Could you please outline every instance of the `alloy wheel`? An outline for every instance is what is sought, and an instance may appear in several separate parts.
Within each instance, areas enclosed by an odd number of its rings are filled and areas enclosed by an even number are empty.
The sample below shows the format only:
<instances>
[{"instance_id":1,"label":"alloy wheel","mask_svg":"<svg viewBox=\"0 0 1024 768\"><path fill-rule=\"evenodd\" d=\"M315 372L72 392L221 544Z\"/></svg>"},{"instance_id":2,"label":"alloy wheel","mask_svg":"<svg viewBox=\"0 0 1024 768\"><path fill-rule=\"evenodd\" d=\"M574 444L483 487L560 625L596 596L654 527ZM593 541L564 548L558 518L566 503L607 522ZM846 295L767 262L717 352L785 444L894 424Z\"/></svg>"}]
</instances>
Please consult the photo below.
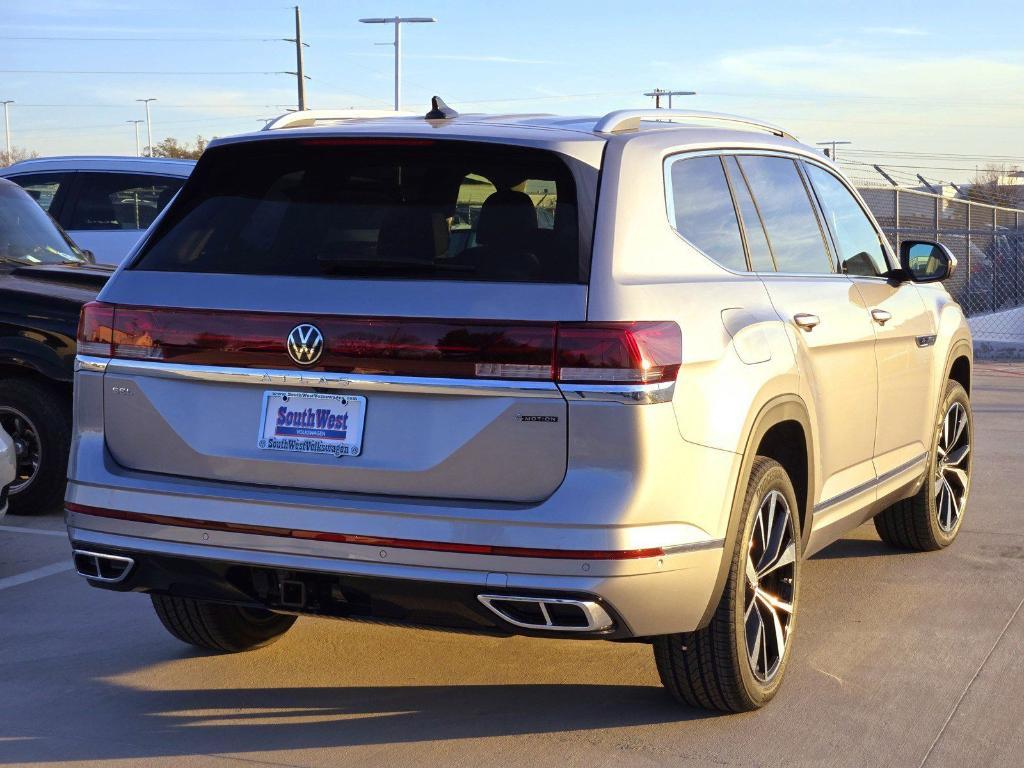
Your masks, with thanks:
<instances>
[{"instance_id":1,"label":"alloy wheel","mask_svg":"<svg viewBox=\"0 0 1024 768\"><path fill-rule=\"evenodd\" d=\"M19 410L6 406L0 406L0 425L10 436L14 442L16 461L16 477L9 489L11 494L16 494L29 486L34 480L38 472L42 455L42 447L38 431L33 422Z\"/></svg>"},{"instance_id":2,"label":"alloy wheel","mask_svg":"<svg viewBox=\"0 0 1024 768\"><path fill-rule=\"evenodd\" d=\"M938 522L943 532L949 533L955 529L961 517L969 486L971 456L970 435L967 410L961 402L954 402L946 412L940 428L936 450L935 497Z\"/></svg>"},{"instance_id":3,"label":"alloy wheel","mask_svg":"<svg viewBox=\"0 0 1024 768\"><path fill-rule=\"evenodd\" d=\"M794 613L796 566L795 526L789 505L784 495L773 489L762 500L757 511L746 561L744 620L748 661L755 678L764 683L771 681L781 666Z\"/></svg>"}]
</instances>

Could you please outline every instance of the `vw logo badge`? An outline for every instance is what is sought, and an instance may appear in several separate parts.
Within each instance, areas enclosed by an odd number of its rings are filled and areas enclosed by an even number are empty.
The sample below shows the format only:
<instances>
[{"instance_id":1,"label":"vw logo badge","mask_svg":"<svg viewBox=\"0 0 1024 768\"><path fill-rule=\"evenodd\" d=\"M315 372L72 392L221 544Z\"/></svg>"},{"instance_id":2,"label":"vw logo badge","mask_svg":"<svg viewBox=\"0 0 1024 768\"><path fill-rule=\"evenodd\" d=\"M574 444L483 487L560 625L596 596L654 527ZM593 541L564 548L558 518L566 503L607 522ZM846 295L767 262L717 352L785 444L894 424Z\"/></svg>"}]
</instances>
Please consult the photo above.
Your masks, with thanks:
<instances>
[{"instance_id":1,"label":"vw logo badge","mask_svg":"<svg viewBox=\"0 0 1024 768\"><path fill-rule=\"evenodd\" d=\"M324 343L322 333L316 326L309 324L301 324L292 329L287 338L287 346L288 352L293 361L300 365L311 365L317 362L322 355Z\"/></svg>"}]
</instances>

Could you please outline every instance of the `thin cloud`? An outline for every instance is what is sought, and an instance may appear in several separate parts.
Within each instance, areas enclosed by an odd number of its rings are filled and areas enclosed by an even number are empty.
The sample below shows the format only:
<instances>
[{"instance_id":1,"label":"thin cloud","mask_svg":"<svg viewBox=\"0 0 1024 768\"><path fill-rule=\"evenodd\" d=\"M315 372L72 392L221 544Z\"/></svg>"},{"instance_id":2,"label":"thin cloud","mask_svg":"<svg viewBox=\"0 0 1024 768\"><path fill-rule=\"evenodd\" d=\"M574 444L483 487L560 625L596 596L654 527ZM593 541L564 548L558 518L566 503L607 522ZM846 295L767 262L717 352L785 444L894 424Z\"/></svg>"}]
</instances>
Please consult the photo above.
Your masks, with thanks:
<instances>
[{"instance_id":1,"label":"thin cloud","mask_svg":"<svg viewBox=\"0 0 1024 768\"><path fill-rule=\"evenodd\" d=\"M548 60L511 57L497 55L475 54L413 54L403 53L403 59L474 62L479 63L518 64L527 65L554 65L560 62ZM347 55L373 58L384 57L393 58L393 53L361 52L348 52Z\"/></svg>"},{"instance_id":2,"label":"thin cloud","mask_svg":"<svg viewBox=\"0 0 1024 768\"><path fill-rule=\"evenodd\" d=\"M870 34L911 37L926 36L929 34L926 30L916 27L877 26L876 26L862 28L862 32Z\"/></svg>"}]
</instances>

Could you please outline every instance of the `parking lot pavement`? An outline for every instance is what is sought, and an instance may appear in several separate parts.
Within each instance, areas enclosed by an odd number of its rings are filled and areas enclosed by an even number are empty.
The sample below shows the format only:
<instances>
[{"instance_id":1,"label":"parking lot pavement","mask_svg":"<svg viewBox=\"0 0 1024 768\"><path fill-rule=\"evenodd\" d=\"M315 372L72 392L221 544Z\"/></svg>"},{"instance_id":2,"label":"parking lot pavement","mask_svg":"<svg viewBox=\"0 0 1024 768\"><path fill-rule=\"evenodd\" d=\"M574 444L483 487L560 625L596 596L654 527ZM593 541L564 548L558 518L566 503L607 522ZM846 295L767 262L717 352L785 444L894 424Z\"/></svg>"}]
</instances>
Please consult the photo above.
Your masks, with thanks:
<instances>
[{"instance_id":1,"label":"parking lot pavement","mask_svg":"<svg viewBox=\"0 0 1024 768\"><path fill-rule=\"evenodd\" d=\"M729 717L676 707L661 689L647 645L487 638L303 618L279 643L239 657L206 655L175 642L160 626L145 597L92 590L68 568L68 549L59 515L37 518L8 517L0 527L0 765L56 763L173 766L249 764L316 765L602 766L609 765L1018 766L1024 763L1024 666L1024 522L1017 482L1024 462L1024 367L985 366L975 381L977 463L970 508L957 544L945 553L901 554L881 545L869 524L806 563L795 652L783 690L767 710Z\"/></svg>"}]
</instances>

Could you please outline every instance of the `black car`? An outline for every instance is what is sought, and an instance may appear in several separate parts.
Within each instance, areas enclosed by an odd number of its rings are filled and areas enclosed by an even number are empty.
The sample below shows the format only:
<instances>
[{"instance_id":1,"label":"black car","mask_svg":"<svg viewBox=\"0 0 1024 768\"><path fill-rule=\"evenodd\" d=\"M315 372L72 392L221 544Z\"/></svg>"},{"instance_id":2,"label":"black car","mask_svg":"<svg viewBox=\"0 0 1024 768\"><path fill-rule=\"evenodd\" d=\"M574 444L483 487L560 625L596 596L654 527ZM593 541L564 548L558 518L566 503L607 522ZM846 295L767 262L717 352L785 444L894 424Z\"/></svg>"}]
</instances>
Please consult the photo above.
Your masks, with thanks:
<instances>
[{"instance_id":1,"label":"black car","mask_svg":"<svg viewBox=\"0 0 1024 768\"><path fill-rule=\"evenodd\" d=\"M18 462L18 474L10 489L10 512L28 514L50 511L61 503L65 489L72 405L72 389L78 317L81 305L94 299L114 269L93 264L89 253L80 249L17 184L0 179L0 424L14 438Z\"/></svg>"}]
</instances>

